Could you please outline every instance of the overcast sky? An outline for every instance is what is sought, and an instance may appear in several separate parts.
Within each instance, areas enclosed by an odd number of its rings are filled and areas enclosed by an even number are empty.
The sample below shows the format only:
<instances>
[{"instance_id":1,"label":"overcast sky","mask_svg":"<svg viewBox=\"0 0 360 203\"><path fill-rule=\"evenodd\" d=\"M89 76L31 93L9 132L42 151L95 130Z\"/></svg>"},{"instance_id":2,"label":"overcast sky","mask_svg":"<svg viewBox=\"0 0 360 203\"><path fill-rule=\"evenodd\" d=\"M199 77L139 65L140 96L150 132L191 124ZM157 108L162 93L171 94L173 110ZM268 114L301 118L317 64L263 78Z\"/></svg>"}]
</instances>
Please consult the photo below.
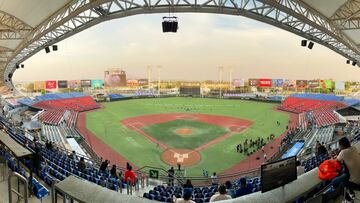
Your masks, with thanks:
<instances>
[{"instance_id":1,"label":"overcast sky","mask_svg":"<svg viewBox=\"0 0 360 203\"><path fill-rule=\"evenodd\" d=\"M360 80L360 69L345 63L346 59L327 48L316 44L312 50L300 46L301 38L293 34L263 23L242 17L207 14L178 14L179 20L179 28L178 33L162 33L161 26L163 14L147 14L118 19L102 23L75 35L59 43L59 51L46 54L42 51L24 62L26 68L15 71L14 81L22 81L72 79L103 79L103 71L113 67L125 69L129 78L146 78L146 65L162 65L161 78L166 79L195 80L218 79L218 66L228 67L232 66L234 70L234 78L261 78L312 79L317 78L341 80ZM224 81L229 77L227 69L224 73ZM152 78L157 78L156 69L154 69Z\"/></svg>"}]
</instances>

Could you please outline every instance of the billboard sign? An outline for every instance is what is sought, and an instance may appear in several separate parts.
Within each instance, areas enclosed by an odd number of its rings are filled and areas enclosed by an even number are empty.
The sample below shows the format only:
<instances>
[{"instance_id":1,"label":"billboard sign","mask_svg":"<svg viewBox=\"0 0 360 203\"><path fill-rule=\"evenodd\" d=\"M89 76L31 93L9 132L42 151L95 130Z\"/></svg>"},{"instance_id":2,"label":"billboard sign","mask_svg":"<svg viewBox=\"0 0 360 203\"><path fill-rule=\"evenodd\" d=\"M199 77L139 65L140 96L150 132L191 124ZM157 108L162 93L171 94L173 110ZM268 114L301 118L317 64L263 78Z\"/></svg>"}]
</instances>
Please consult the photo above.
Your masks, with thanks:
<instances>
[{"instance_id":1,"label":"billboard sign","mask_svg":"<svg viewBox=\"0 0 360 203\"><path fill-rule=\"evenodd\" d=\"M335 84L335 89L340 91L344 91L345 89L345 82L343 81L336 81Z\"/></svg>"},{"instance_id":2,"label":"billboard sign","mask_svg":"<svg viewBox=\"0 0 360 203\"><path fill-rule=\"evenodd\" d=\"M91 80L91 87L94 89L99 89L103 87L103 80Z\"/></svg>"},{"instance_id":3,"label":"billboard sign","mask_svg":"<svg viewBox=\"0 0 360 203\"><path fill-rule=\"evenodd\" d=\"M59 80L57 81L58 87L59 88L67 88L68 86L67 80Z\"/></svg>"},{"instance_id":4,"label":"billboard sign","mask_svg":"<svg viewBox=\"0 0 360 203\"><path fill-rule=\"evenodd\" d=\"M332 87L332 81L330 80L320 80L321 87L324 89L331 89Z\"/></svg>"},{"instance_id":5,"label":"billboard sign","mask_svg":"<svg viewBox=\"0 0 360 203\"><path fill-rule=\"evenodd\" d=\"M309 80L308 83L308 87L311 88L318 88L319 86L319 80Z\"/></svg>"},{"instance_id":6,"label":"billboard sign","mask_svg":"<svg viewBox=\"0 0 360 203\"><path fill-rule=\"evenodd\" d=\"M45 81L35 81L34 84L34 89L35 91L40 90L46 89L45 88Z\"/></svg>"},{"instance_id":7,"label":"billboard sign","mask_svg":"<svg viewBox=\"0 0 360 203\"><path fill-rule=\"evenodd\" d=\"M246 82L242 79L234 79L233 82L233 87L236 87L234 88L239 87L244 87L244 82Z\"/></svg>"},{"instance_id":8,"label":"billboard sign","mask_svg":"<svg viewBox=\"0 0 360 203\"><path fill-rule=\"evenodd\" d=\"M72 80L68 81L68 87L72 89L80 88L80 80Z\"/></svg>"},{"instance_id":9,"label":"billboard sign","mask_svg":"<svg viewBox=\"0 0 360 203\"><path fill-rule=\"evenodd\" d=\"M130 87L134 87L138 86L138 80L133 80L129 79L128 81L127 79L127 86Z\"/></svg>"},{"instance_id":10,"label":"billboard sign","mask_svg":"<svg viewBox=\"0 0 360 203\"><path fill-rule=\"evenodd\" d=\"M81 80L80 85L81 83L81 87L91 87L91 80Z\"/></svg>"},{"instance_id":11,"label":"billboard sign","mask_svg":"<svg viewBox=\"0 0 360 203\"><path fill-rule=\"evenodd\" d=\"M264 79L259 79L259 83L258 86L263 87L271 87L272 85L272 80L270 79L266 79L262 78Z\"/></svg>"},{"instance_id":12,"label":"billboard sign","mask_svg":"<svg viewBox=\"0 0 360 203\"><path fill-rule=\"evenodd\" d=\"M259 79L249 79L249 86L258 86L259 82Z\"/></svg>"},{"instance_id":13,"label":"billboard sign","mask_svg":"<svg viewBox=\"0 0 360 203\"><path fill-rule=\"evenodd\" d=\"M45 89L56 89L57 87L57 81L45 81Z\"/></svg>"},{"instance_id":14,"label":"billboard sign","mask_svg":"<svg viewBox=\"0 0 360 203\"><path fill-rule=\"evenodd\" d=\"M296 84L297 88L307 88L307 80L296 80Z\"/></svg>"},{"instance_id":15,"label":"billboard sign","mask_svg":"<svg viewBox=\"0 0 360 203\"><path fill-rule=\"evenodd\" d=\"M139 79L138 82L139 86L144 86L148 85L148 79Z\"/></svg>"}]
</instances>

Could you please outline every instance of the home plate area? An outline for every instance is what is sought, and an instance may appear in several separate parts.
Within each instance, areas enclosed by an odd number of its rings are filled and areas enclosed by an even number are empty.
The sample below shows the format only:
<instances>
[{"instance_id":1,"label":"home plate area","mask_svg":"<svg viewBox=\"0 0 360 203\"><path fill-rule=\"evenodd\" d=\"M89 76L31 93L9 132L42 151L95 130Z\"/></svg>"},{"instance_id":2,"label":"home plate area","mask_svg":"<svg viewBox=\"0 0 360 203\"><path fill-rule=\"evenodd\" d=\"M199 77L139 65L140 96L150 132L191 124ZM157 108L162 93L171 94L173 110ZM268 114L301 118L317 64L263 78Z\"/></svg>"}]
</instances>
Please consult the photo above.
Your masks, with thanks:
<instances>
[{"instance_id":1,"label":"home plate area","mask_svg":"<svg viewBox=\"0 0 360 203\"><path fill-rule=\"evenodd\" d=\"M175 149L169 148L164 151L161 156L162 161L168 164L169 165L176 166L174 165L180 164L185 167L194 165L200 161L201 159L200 155L197 151L186 149Z\"/></svg>"}]
</instances>

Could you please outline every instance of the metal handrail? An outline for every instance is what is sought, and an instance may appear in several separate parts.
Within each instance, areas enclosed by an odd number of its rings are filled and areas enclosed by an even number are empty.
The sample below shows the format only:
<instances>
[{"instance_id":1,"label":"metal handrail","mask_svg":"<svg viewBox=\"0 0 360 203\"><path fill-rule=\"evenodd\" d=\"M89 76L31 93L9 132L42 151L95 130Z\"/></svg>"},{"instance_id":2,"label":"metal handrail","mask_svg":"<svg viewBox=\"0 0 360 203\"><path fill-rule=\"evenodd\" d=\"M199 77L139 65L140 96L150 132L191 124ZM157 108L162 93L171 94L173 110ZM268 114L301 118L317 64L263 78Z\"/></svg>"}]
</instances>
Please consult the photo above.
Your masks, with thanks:
<instances>
[{"instance_id":1,"label":"metal handrail","mask_svg":"<svg viewBox=\"0 0 360 203\"><path fill-rule=\"evenodd\" d=\"M16 172L12 172L9 174L8 183L8 187L9 199L9 203L12 203L12 193L14 193L19 197L24 199L24 203L28 203L29 194L28 191L28 180L24 177L18 173ZM17 190L12 188L12 178L14 178L15 176L18 180L18 185L20 180L22 183L23 181L24 189L24 194L23 196L20 192L20 189Z\"/></svg>"}]
</instances>

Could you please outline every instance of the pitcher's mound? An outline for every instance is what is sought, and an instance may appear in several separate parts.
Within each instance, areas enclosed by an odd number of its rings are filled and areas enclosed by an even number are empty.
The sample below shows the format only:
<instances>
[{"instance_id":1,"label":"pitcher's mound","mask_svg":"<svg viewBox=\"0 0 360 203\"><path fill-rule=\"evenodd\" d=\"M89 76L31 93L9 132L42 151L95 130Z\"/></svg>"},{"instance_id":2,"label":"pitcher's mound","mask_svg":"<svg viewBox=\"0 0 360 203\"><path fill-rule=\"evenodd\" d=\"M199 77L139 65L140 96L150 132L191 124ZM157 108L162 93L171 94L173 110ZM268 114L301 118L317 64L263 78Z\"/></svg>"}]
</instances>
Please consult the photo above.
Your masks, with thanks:
<instances>
[{"instance_id":1,"label":"pitcher's mound","mask_svg":"<svg viewBox=\"0 0 360 203\"><path fill-rule=\"evenodd\" d=\"M182 128L175 130L176 133L180 135L188 135L192 134L192 130L188 128Z\"/></svg>"},{"instance_id":2,"label":"pitcher's mound","mask_svg":"<svg viewBox=\"0 0 360 203\"><path fill-rule=\"evenodd\" d=\"M201 159L200 154L196 151L188 149L167 149L162 153L161 157L162 161L169 165L174 166L178 165L176 164L182 164L180 165L186 167L191 166L197 164Z\"/></svg>"}]
</instances>

